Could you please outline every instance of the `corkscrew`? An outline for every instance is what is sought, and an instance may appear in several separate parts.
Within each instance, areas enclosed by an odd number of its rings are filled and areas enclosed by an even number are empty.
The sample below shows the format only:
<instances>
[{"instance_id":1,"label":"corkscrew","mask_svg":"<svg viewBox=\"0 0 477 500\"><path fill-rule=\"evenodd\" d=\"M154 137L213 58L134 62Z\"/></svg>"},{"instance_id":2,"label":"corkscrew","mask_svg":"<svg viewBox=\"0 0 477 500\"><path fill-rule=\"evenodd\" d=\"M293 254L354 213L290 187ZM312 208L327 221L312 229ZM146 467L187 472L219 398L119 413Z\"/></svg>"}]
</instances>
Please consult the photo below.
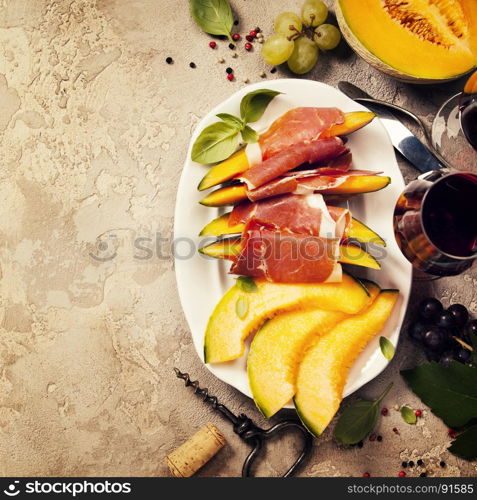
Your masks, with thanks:
<instances>
[{"instance_id":1,"label":"corkscrew","mask_svg":"<svg viewBox=\"0 0 477 500\"><path fill-rule=\"evenodd\" d=\"M312 437L308 432L298 421L292 420L284 420L268 429L263 429L257 426L247 415L243 414L236 415L226 406L218 401L217 397L210 395L207 388L201 388L198 381L191 381L189 374L183 373L175 367L174 370L177 377L184 380L186 387L190 386L195 394L200 397L206 403L232 423L234 432L243 440L253 448L246 458L242 467L242 477L251 477L251 468L253 463L260 454L265 441L274 437L281 435L289 429L297 429L301 434L303 443L300 454L296 460L282 477L291 477L303 463L310 454L312 447Z\"/></svg>"}]
</instances>

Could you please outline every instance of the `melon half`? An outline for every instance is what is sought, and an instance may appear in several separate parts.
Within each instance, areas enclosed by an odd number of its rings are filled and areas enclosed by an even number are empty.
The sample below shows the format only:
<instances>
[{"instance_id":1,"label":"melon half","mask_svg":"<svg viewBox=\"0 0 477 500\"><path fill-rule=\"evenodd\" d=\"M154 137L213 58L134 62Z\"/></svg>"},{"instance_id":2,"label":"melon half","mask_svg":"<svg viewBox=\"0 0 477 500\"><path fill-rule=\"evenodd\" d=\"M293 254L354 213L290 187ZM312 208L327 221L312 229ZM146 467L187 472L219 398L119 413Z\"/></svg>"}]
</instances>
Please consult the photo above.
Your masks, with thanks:
<instances>
[{"instance_id":1,"label":"melon half","mask_svg":"<svg viewBox=\"0 0 477 500\"><path fill-rule=\"evenodd\" d=\"M416 83L436 83L457 78L467 73L477 66L477 0L336 0L336 14L343 35L354 50L370 64L385 73L404 81Z\"/></svg>"}]
</instances>

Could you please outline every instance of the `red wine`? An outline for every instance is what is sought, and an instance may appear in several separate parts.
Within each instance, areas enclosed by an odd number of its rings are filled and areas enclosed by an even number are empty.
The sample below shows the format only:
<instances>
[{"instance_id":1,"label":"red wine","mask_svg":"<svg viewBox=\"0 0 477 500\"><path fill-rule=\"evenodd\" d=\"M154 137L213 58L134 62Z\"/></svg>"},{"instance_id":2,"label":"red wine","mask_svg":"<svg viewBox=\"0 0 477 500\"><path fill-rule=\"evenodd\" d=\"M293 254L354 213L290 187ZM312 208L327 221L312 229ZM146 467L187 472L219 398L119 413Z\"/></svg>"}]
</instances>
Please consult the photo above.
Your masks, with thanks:
<instances>
[{"instance_id":1,"label":"red wine","mask_svg":"<svg viewBox=\"0 0 477 500\"><path fill-rule=\"evenodd\" d=\"M461 107L460 114L461 112L461 126L464 133L469 143L477 150L477 95L473 94L475 95L469 96L469 102Z\"/></svg>"},{"instance_id":2,"label":"red wine","mask_svg":"<svg viewBox=\"0 0 477 500\"><path fill-rule=\"evenodd\" d=\"M445 178L433 185L425 197L422 208L422 220L423 228L432 244L436 246L439 250L451 256L466 258L477 254L477 176L471 174L459 173ZM474 113L477 113L476 107ZM473 136L477 139L477 135Z\"/></svg>"},{"instance_id":3,"label":"red wine","mask_svg":"<svg viewBox=\"0 0 477 500\"><path fill-rule=\"evenodd\" d=\"M396 240L405 257L420 271L437 276L450 276L459 274L470 268L477 256L477 175L463 172L445 175L439 171L433 171L425 178L418 179L410 183L397 201L394 214L394 229Z\"/></svg>"}]
</instances>

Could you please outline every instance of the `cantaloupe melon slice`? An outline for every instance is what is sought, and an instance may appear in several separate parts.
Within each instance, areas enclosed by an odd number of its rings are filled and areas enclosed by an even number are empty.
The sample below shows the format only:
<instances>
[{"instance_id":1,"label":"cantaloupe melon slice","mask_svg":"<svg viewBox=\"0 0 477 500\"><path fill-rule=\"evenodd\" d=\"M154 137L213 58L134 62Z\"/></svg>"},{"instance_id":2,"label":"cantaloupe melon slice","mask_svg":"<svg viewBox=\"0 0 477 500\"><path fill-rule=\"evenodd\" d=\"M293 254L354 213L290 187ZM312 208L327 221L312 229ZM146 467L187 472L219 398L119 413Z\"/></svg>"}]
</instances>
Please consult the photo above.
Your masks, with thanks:
<instances>
[{"instance_id":1,"label":"cantaloupe melon slice","mask_svg":"<svg viewBox=\"0 0 477 500\"><path fill-rule=\"evenodd\" d=\"M383 189L391 183L391 178L386 176L374 175L350 175L343 183L338 186L320 191L324 195L347 195L360 194L378 191ZM210 193L198 203L210 207L217 207L230 205L234 205L242 201L247 200L247 190L245 184L239 184L220 188Z\"/></svg>"},{"instance_id":2,"label":"cantaloupe melon slice","mask_svg":"<svg viewBox=\"0 0 477 500\"><path fill-rule=\"evenodd\" d=\"M204 343L204 357L206 363L217 363L233 360L243 355L245 346L244 341L250 334L255 333L264 322L279 313L284 311L311 308L343 312L349 314L355 314L364 309L370 302L370 296L365 286L358 280L344 273L342 282L338 283L304 284L278 284L260 280L254 280L259 290L255 292L244 292L238 285L234 285L222 298L214 310L210 318L206 329ZM238 307L241 303L242 314L238 315Z\"/></svg>"},{"instance_id":3,"label":"cantaloupe melon slice","mask_svg":"<svg viewBox=\"0 0 477 500\"><path fill-rule=\"evenodd\" d=\"M199 236L223 236L233 234L239 234L243 232L244 224L241 223L230 226L228 222L230 214L229 212L213 220L204 227L199 234ZM364 243L372 243L386 246L385 241L376 233L363 223L356 218L352 218L351 223L346 231L345 237L355 239Z\"/></svg>"},{"instance_id":4,"label":"cantaloupe melon slice","mask_svg":"<svg viewBox=\"0 0 477 500\"><path fill-rule=\"evenodd\" d=\"M198 186L198 190L204 190L222 183L235 177L246 171L249 167L248 159L244 148L226 160L211 167ZM362 128L371 122L376 117L375 113L359 111L345 114L345 121L341 124L335 125L323 133L323 137L346 136Z\"/></svg>"},{"instance_id":5,"label":"cantaloupe melon slice","mask_svg":"<svg viewBox=\"0 0 477 500\"><path fill-rule=\"evenodd\" d=\"M309 348L298 369L296 380L296 393L294 399L296 409L303 423L313 435L319 436L328 425L339 408L349 370L355 360L372 338L382 330L392 311L400 293L395 290L383 290L367 310L341 322L326 335L320 338Z\"/></svg>"},{"instance_id":6,"label":"cantaloupe melon slice","mask_svg":"<svg viewBox=\"0 0 477 500\"><path fill-rule=\"evenodd\" d=\"M339 246L340 254L338 260L340 263L360 266L378 270L381 269L380 263L369 253L360 247L352 244L344 243ZM242 248L241 238L232 238L222 239L199 249L199 252L210 257L221 259L228 259L232 260L239 255Z\"/></svg>"},{"instance_id":7,"label":"cantaloupe melon slice","mask_svg":"<svg viewBox=\"0 0 477 500\"><path fill-rule=\"evenodd\" d=\"M434 83L456 78L468 72L477 66L477 2L473 0L338 0L336 4L336 14L343 35L355 51L369 63L378 69L397 78L415 83Z\"/></svg>"},{"instance_id":8,"label":"cantaloupe melon slice","mask_svg":"<svg viewBox=\"0 0 477 500\"><path fill-rule=\"evenodd\" d=\"M295 380L298 367L310 343L330 332L337 324L349 316L341 312L314 309L303 311L294 311L283 313L268 321L262 326L255 336L251 344L247 360L247 367L249 383L255 403L265 417L271 417L293 398L295 391ZM373 283L367 283L366 286L373 300L379 294L379 287Z\"/></svg>"}]
</instances>

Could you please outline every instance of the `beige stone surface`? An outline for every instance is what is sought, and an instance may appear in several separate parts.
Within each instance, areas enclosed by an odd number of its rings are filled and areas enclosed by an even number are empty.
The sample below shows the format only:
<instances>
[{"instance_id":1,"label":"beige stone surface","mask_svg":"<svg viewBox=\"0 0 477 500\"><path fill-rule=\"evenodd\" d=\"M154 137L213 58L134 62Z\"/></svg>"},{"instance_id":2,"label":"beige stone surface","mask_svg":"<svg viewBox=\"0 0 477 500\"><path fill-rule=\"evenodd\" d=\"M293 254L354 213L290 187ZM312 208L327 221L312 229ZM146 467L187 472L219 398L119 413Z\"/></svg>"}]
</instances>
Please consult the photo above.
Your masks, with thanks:
<instances>
[{"instance_id":1,"label":"beige stone surface","mask_svg":"<svg viewBox=\"0 0 477 500\"><path fill-rule=\"evenodd\" d=\"M247 448L218 417L174 377L173 365L189 371L237 412L245 412L264 425L251 401L209 374L198 359L177 297L172 258L132 259L132 242L135 237L171 234L176 189L191 132L202 115L241 86L244 78L259 82L262 69L268 73L265 81L290 75L283 69L272 75L260 61L256 48L251 54L240 49L235 60L224 41L215 52L208 48L209 38L192 23L185 0L1 0L0 5L0 408L0 475L14 475L168 475L163 458L205 424L213 421L224 433L229 444L199 473L204 476L238 476ZM402 458L426 455L430 475L476 475L476 467L445 452L448 441L445 426L428 412L416 427L404 424L396 411L378 423L383 443L366 443L362 449L339 450L328 432L315 442L313 456L301 475L310 476L382 475L397 475ZM343 78L362 85L372 94L413 108L430 120L438 105L455 87L417 88L395 82L371 69L345 48L334 55L324 55L310 78L335 84ZM405 387L398 373L400 368L413 366L421 356L403 335L396 357L383 374L358 393L363 396L376 396L390 379L396 385L385 401L388 408L405 403L419 408L423 405ZM459 278L415 285L414 299L432 292L446 303L461 301L477 314L476 272L469 272ZM268 35L275 12L299 8L299 0L232 0L243 33L259 24ZM285 442L260 469L261 474L274 474L285 468L294 444ZM237 79L233 84L225 79L225 66L233 65ZM116 257L103 263L89 255L105 256L115 253ZM442 458L449 464L446 470L431 465ZM403 164L408 180L415 174ZM167 56L174 57L174 65L164 63ZM219 56L226 58L226 64L216 63ZM392 432L393 426L400 428L400 436Z\"/></svg>"}]
</instances>

